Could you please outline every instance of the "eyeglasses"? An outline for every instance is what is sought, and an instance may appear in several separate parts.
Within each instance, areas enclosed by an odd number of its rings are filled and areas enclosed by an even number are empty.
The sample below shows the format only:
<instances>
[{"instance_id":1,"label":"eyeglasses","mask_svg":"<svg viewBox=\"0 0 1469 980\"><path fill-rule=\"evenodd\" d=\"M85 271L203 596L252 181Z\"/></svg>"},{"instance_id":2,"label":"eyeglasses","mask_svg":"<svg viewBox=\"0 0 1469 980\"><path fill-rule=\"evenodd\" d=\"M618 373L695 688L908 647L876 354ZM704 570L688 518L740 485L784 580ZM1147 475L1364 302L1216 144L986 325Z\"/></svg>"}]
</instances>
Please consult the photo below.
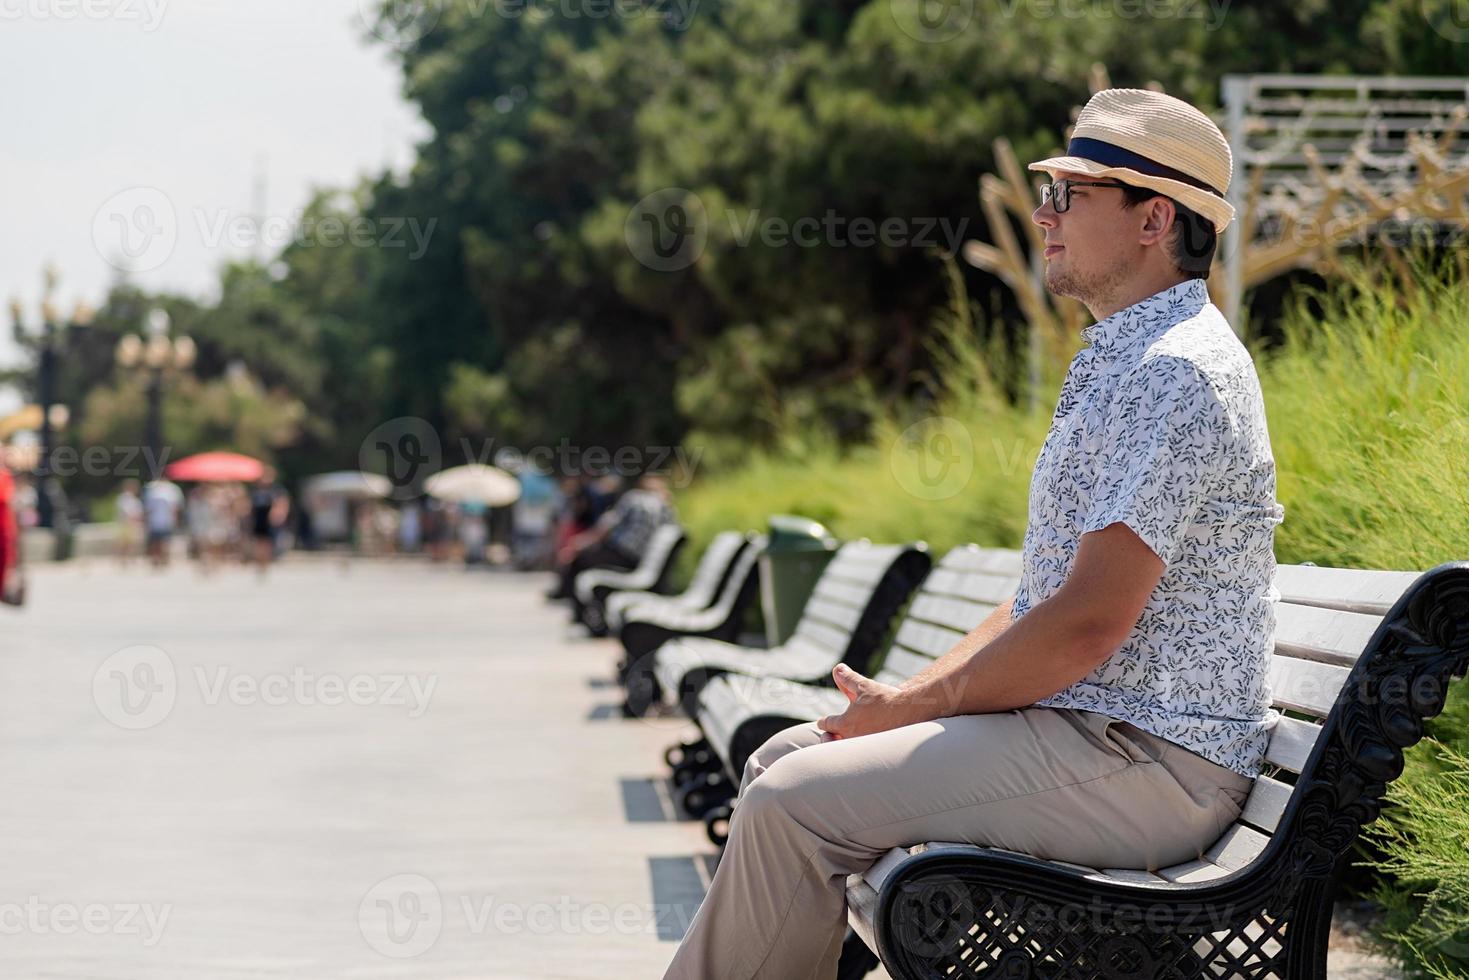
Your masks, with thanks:
<instances>
[{"instance_id":1,"label":"eyeglasses","mask_svg":"<svg viewBox=\"0 0 1469 980\"><path fill-rule=\"evenodd\" d=\"M1040 185L1040 197L1042 205L1051 203L1055 212L1062 213L1069 209L1071 187L1126 187L1130 185L1117 181L1083 181L1063 179Z\"/></svg>"}]
</instances>

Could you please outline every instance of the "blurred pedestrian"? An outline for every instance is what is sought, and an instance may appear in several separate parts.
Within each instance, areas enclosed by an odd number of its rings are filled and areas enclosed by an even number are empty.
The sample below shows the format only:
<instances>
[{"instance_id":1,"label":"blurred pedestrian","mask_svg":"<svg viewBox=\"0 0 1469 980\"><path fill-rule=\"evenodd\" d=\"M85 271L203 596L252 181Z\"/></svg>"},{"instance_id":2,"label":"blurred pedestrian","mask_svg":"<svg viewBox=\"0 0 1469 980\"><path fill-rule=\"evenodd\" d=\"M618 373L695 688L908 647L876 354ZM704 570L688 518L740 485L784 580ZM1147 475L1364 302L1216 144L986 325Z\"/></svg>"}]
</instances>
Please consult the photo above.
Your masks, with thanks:
<instances>
[{"instance_id":1,"label":"blurred pedestrian","mask_svg":"<svg viewBox=\"0 0 1469 980\"><path fill-rule=\"evenodd\" d=\"M170 561L173 536L177 530L184 498L179 487L167 479L156 479L145 485L142 497L145 524L147 553L151 564L155 569L165 569Z\"/></svg>"},{"instance_id":2,"label":"blurred pedestrian","mask_svg":"<svg viewBox=\"0 0 1469 980\"><path fill-rule=\"evenodd\" d=\"M562 599L571 597L567 567L578 550L572 544L593 527L611 505L607 494L589 474L582 474L576 477L567 477L562 482L562 509L557 523L555 547L553 553L554 568L558 577L558 585L546 594L548 599Z\"/></svg>"},{"instance_id":3,"label":"blurred pedestrian","mask_svg":"<svg viewBox=\"0 0 1469 980\"><path fill-rule=\"evenodd\" d=\"M487 509L481 501L467 501L459 505L459 532L464 564L470 566L485 562L485 548L488 541L488 529L485 518Z\"/></svg>"},{"instance_id":4,"label":"blurred pedestrian","mask_svg":"<svg viewBox=\"0 0 1469 980\"><path fill-rule=\"evenodd\" d=\"M528 463L520 468L517 477L521 485L521 494L511 508L511 549L515 565L522 569L545 568L550 566L552 555L552 538L555 520L560 504L560 493L551 477Z\"/></svg>"},{"instance_id":5,"label":"blurred pedestrian","mask_svg":"<svg viewBox=\"0 0 1469 980\"><path fill-rule=\"evenodd\" d=\"M203 574L209 575L225 561L229 550L232 525L234 521L232 502L228 489L217 485L200 485L189 495L188 510L189 530L198 567Z\"/></svg>"},{"instance_id":6,"label":"blurred pedestrian","mask_svg":"<svg viewBox=\"0 0 1469 980\"><path fill-rule=\"evenodd\" d=\"M19 569L20 539L15 507L15 484L8 467L4 447L0 445L0 602L9 605L21 606L24 602L24 584Z\"/></svg>"},{"instance_id":7,"label":"blurred pedestrian","mask_svg":"<svg viewBox=\"0 0 1469 980\"><path fill-rule=\"evenodd\" d=\"M427 544L430 560L435 563L441 563L447 560L455 534L453 508L445 502L436 498L427 497L423 518L425 540Z\"/></svg>"},{"instance_id":8,"label":"blurred pedestrian","mask_svg":"<svg viewBox=\"0 0 1469 980\"><path fill-rule=\"evenodd\" d=\"M635 488L627 492L589 529L572 540L558 557L562 567L560 590L578 606L573 587L575 576L585 570L597 567L627 569L636 568L657 528L677 520L666 481L656 475L650 474L642 477Z\"/></svg>"},{"instance_id":9,"label":"blurred pedestrian","mask_svg":"<svg viewBox=\"0 0 1469 980\"><path fill-rule=\"evenodd\" d=\"M267 466L249 494L250 532L253 558L260 576L264 576L275 557L277 536L288 515L289 501L280 487L276 485L276 471Z\"/></svg>"},{"instance_id":10,"label":"blurred pedestrian","mask_svg":"<svg viewBox=\"0 0 1469 980\"><path fill-rule=\"evenodd\" d=\"M415 500L410 500L401 507L398 529L398 544L400 553L415 554L421 549L423 532L421 504Z\"/></svg>"},{"instance_id":11,"label":"blurred pedestrian","mask_svg":"<svg viewBox=\"0 0 1469 980\"><path fill-rule=\"evenodd\" d=\"M129 565L140 555L144 536L144 511L140 493L139 480L127 479L115 499L114 518L118 528L117 555L119 562L124 566Z\"/></svg>"}]
</instances>

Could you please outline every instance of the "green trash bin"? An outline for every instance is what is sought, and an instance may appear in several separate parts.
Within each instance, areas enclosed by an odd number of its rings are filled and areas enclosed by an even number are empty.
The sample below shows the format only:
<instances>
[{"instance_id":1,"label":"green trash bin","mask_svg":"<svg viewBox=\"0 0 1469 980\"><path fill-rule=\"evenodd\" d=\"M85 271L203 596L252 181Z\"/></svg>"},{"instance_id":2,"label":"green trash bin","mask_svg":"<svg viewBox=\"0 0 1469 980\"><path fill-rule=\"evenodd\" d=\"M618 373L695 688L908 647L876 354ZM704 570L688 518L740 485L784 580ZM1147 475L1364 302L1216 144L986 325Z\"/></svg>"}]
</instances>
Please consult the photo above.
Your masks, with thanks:
<instances>
[{"instance_id":1,"label":"green trash bin","mask_svg":"<svg viewBox=\"0 0 1469 980\"><path fill-rule=\"evenodd\" d=\"M768 545L760 560L760 588L767 643L773 647L785 642L792 634L818 579L840 545L822 524L809 519L791 515L773 515L769 520Z\"/></svg>"}]
</instances>

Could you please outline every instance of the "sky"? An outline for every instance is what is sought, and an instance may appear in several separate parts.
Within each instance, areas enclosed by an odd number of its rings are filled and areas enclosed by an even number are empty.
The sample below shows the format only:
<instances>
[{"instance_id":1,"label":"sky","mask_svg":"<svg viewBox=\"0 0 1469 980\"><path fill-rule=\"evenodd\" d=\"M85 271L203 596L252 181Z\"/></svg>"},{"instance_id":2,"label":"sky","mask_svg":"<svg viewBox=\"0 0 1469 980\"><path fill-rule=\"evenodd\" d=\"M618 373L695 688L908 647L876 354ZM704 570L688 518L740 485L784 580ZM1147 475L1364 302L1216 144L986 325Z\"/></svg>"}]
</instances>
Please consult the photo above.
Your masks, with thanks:
<instances>
[{"instance_id":1,"label":"sky","mask_svg":"<svg viewBox=\"0 0 1469 980\"><path fill-rule=\"evenodd\" d=\"M211 298L221 264L254 253L252 217L263 199L263 227L272 242L294 233L294 220L316 187L351 188L361 176L406 169L429 129L401 95L401 75L389 48L371 38L363 12L373 0L0 0L0 208L0 300L20 298L32 323L38 320L43 268L54 263L60 275L56 296L64 311L80 299L99 306L122 268L141 287ZM0 364L16 362L8 312L0 312ZM0 414L18 404L13 393L0 391Z\"/></svg>"}]
</instances>

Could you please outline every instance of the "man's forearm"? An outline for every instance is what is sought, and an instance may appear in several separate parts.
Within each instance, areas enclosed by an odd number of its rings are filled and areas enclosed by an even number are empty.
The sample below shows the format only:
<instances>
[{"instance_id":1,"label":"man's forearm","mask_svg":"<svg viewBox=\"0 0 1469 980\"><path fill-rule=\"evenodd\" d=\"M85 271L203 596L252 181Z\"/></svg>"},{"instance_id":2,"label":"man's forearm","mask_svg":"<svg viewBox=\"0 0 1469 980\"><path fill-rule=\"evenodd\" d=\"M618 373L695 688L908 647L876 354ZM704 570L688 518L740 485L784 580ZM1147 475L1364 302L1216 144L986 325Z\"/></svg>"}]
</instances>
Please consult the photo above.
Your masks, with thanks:
<instances>
[{"instance_id":1,"label":"man's forearm","mask_svg":"<svg viewBox=\"0 0 1469 980\"><path fill-rule=\"evenodd\" d=\"M900 686L905 689L926 684L952 673L969 660L972 655L989 643L1011 625L1011 613L1014 602L1014 596L997 607L977 626L956 643L954 647L922 671L910 678Z\"/></svg>"},{"instance_id":2,"label":"man's forearm","mask_svg":"<svg viewBox=\"0 0 1469 980\"><path fill-rule=\"evenodd\" d=\"M1110 643L1099 640L1099 630L1084 605L1069 602L1060 594L1039 604L984 643L977 643L978 630L931 668L904 685L897 697L914 720L1005 711L1027 706L1069 687L1088 673L1111 653Z\"/></svg>"}]
</instances>

